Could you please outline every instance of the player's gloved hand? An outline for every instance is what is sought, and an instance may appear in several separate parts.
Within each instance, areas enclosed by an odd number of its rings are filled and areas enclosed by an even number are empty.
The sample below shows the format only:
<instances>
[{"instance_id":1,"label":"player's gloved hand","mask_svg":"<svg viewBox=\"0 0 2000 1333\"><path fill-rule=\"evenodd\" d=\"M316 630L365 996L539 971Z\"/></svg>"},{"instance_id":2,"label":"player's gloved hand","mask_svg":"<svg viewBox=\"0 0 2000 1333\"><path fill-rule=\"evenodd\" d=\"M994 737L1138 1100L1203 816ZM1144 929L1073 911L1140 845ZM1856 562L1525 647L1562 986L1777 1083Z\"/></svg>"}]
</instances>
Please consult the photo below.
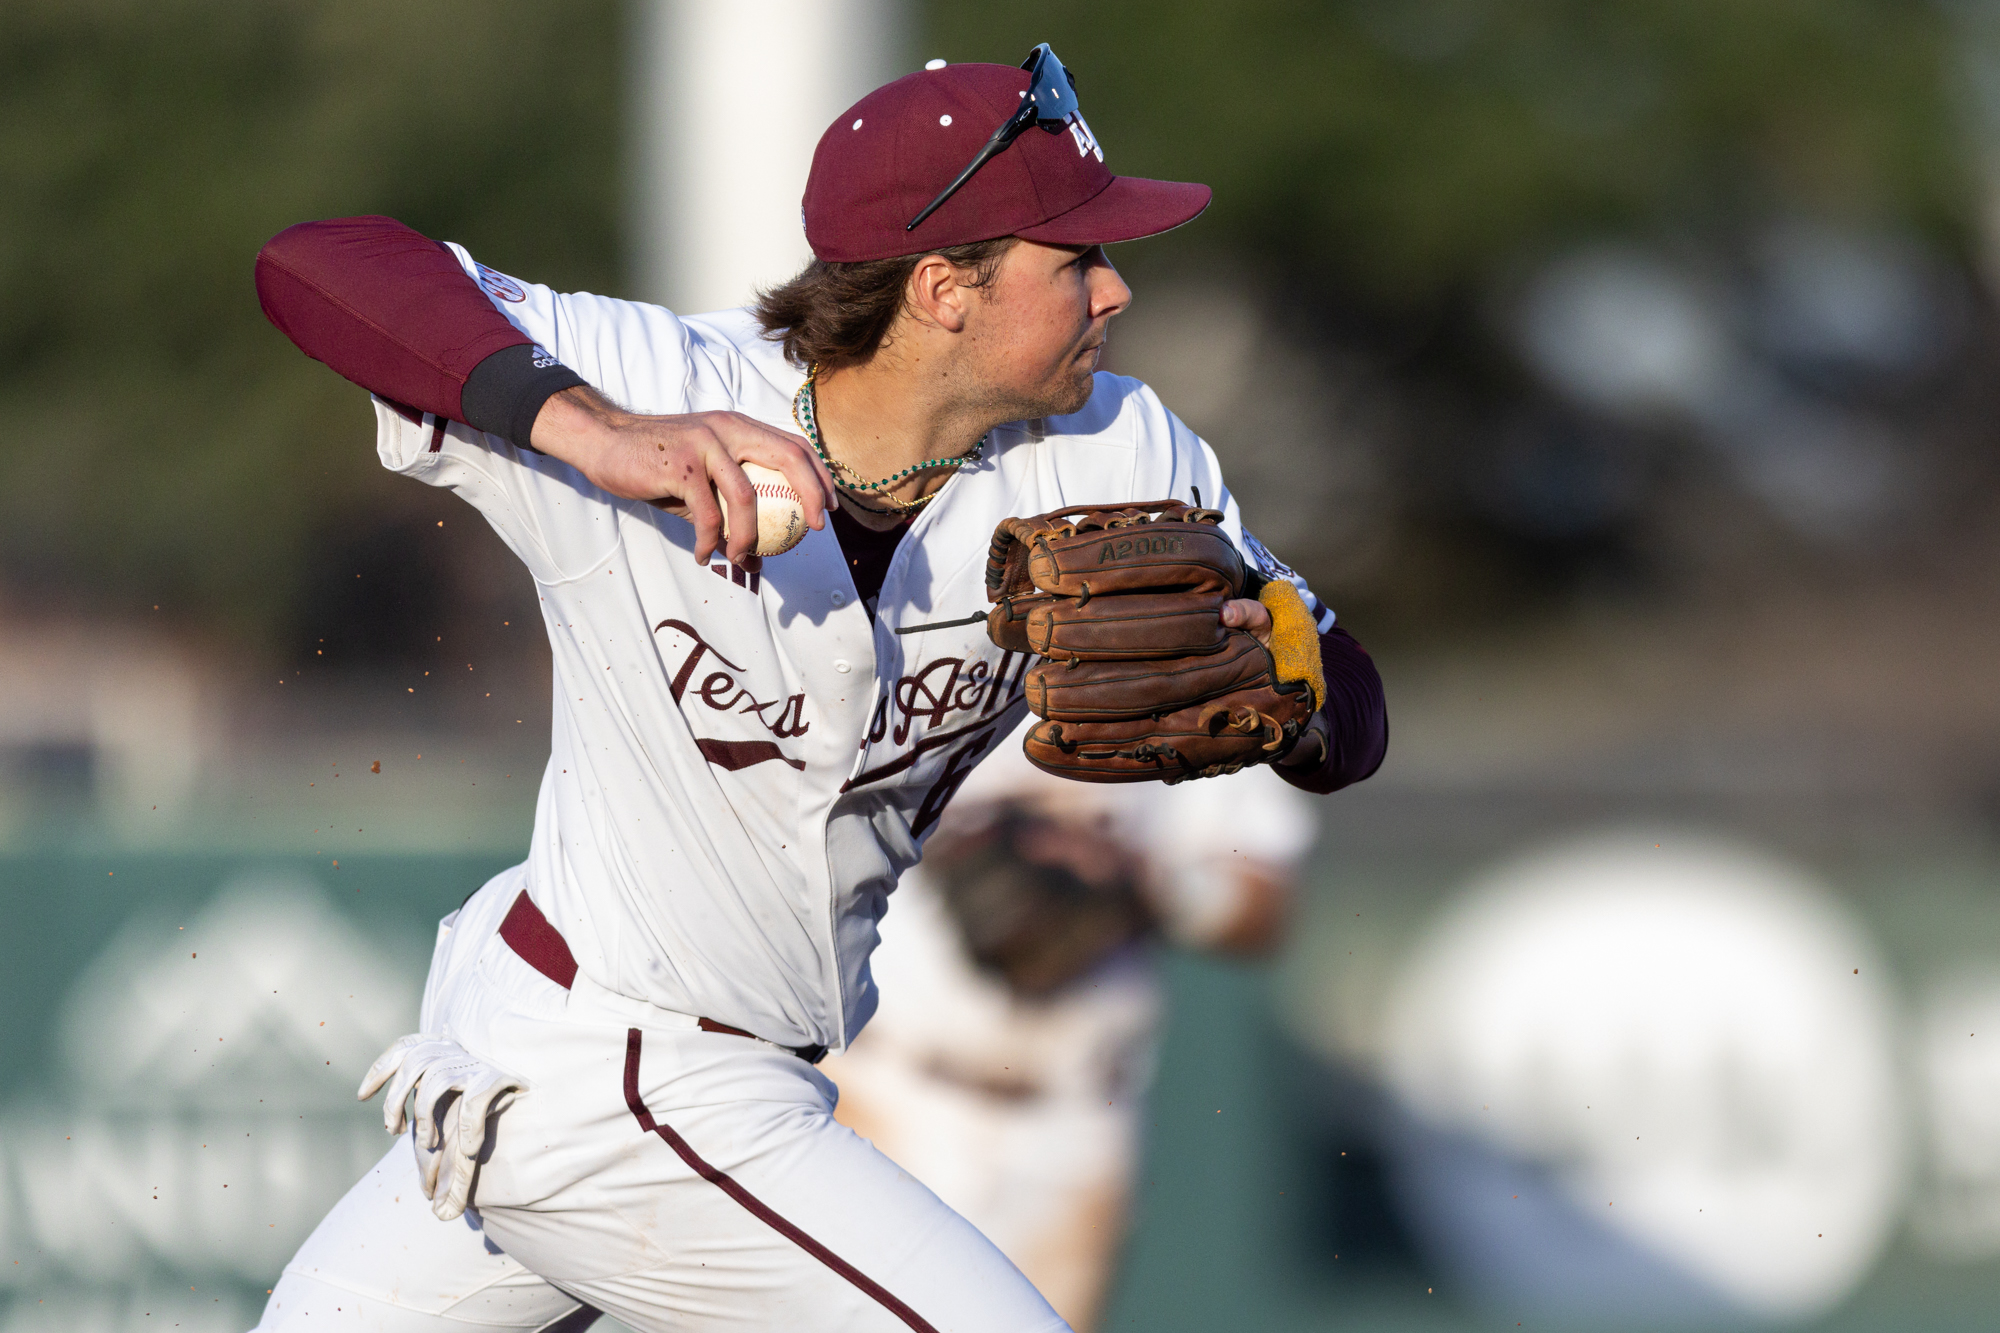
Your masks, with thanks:
<instances>
[{"instance_id":1,"label":"player's gloved hand","mask_svg":"<svg viewBox=\"0 0 2000 1333\"><path fill-rule=\"evenodd\" d=\"M768 425L742 413L722 411L656 416L627 412L586 386L575 386L548 398L534 424L531 442L535 448L572 465L600 489L619 497L648 501L685 516L695 527L694 557L703 564L722 544L722 506L729 506L728 559L740 565L754 550L757 532L755 491L739 465L746 461L781 472L797 494L813 529L823 528L827 509L837 503L832 476L803 436Z\"/></svg>"},{"instance_id":2,"label":"player's gloved hand","mask_svg":"<svg viewBox=\"0 0 2000 1333\"><path fill-rule=\"evenodd\" d=\"M1027 707L1041 719L1023 739L1028 759L1044 771L1087 782L1179 781L1234 772L1249 764L1286 763L1309 736L1326 694L1319 642L1310 614L1292 583L1253 576L1221 526L1224 514L1173 500L1112 507L1081 506L1028 518L1008 518L996 528L987 567L988 634L997 646L1043 658L1023 678Z\"/></svg>"},{"instance_id":3,"label":"player's gloved hand","mask_svg":"<svg viewBox=\"0 0 2000 1333\"><path fill-rule=\"evenodd\" d=\"M1232 599L1223 604L1219 620L1225 628L1240 629L1252 634L1268 651L1273 649L1274 619L1269 608L1259 601L1248 599ZM1283 758L1274 761L1276 767L1299 768L1315 765L1323 761L1330 745L1328 720L1323 712L1315 711L1299 741Z\"/></svg>"},{"instance_id":4,"label":"player's gloved hand","mask_svg":"<svg viewBox=\"0 0 2000 1333\"><path fill-rule=\"evenodd\" d=\"M431 1034L411 1034L398 1039L371 1065L356 1095L366 1101L387 1084L383 1123L391 1134L401 1134L409 1122L405 1106L415 1088L415 1140L422 1165L424 1191L439 1219L450 1220L461 1215L468 1204L479 1153L485 1140L487 1121L528 1088L523 1079L470 1054L449 1038Z\"/></svg>"}]
</instances>

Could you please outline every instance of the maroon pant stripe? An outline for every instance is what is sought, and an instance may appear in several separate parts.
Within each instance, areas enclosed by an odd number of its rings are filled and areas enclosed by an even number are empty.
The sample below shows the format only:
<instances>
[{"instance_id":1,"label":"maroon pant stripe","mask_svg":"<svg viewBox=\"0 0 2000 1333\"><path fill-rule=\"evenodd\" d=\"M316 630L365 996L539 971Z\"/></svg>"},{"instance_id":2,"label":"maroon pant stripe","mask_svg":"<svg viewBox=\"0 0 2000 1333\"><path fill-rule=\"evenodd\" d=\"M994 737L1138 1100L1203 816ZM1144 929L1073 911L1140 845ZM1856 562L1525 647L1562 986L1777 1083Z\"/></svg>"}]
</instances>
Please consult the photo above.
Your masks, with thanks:
<instances>
[{"instance_id":1,"label":"maroon pant stripe","mask_svg":"<svg viewBox=\"0 0 2000 1333\"><path fill-rule=\"evenodd\" d=\"M813 1256L901 1320L916 1333L937 1333L935 1328L895 1296L758 1199L726 1173L705 1162L672 1127L656 1121L641 1099L638 1081L642 1039L639 1028L629 1029L624 1079L626 1103L645 1132L655 1133L665 1141L691 1170L726 1193L754 1216Z\"/></svg>"}]
</instances>

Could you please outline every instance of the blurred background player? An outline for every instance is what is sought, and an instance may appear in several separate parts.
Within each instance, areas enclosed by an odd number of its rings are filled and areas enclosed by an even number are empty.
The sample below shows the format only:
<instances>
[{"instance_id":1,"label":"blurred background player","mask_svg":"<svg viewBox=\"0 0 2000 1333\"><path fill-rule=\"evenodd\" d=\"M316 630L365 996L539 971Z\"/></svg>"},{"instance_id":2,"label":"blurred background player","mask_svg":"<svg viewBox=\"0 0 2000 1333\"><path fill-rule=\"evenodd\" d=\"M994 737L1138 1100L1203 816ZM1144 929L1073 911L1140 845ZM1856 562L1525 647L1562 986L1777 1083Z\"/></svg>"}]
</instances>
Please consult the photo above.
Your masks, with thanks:
<instances>
[{"instance_id":1,"label":"blurred background player","mask_svg":"<svg viewBox=\"0 0 2000 1333\"><path fill-rule=\"evenodd\" d=\"M976 770L947 812L923 862L902 877L873 962L883 1000L864 1035L824 1067L841 1090L837 1116L922 1181L1002 1248L1075 1329L1096 1328L1123 1244L1163 1015L1158 941L1240 957L1267 956L1284 938L1297 864L1314 839L1315 825L1307 799L1262 769L1178 786L1078 784L1047 775L1026 762L1016 738Z\"/></svg>"}]
</instances>

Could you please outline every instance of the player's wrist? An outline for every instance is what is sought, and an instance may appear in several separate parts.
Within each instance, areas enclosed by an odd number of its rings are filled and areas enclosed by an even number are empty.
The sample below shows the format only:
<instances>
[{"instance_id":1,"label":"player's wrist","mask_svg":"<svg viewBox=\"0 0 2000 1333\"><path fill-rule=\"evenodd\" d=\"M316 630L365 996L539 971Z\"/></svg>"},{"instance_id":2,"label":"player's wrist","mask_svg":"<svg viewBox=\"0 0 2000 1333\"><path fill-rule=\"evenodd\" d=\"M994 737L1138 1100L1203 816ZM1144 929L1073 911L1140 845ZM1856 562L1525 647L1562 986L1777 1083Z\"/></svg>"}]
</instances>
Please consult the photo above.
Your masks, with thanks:
<instances>
[{"instance_id":1,"label":"player's wrist","mask_svg":"<svg viewBox=\"0 0 2000 1333\"><path fill-rule=\"evenodd\" d=\"M482 359L469 374L461 390L461 415L466 424L520 446L533 447L531 437L541 409L552 396L585 384L582 377L533 343L521 342L500 349Z\"/></svg>"},{"instance_id":2,"label":"player's wrist","mask_svg":"<svg viewBox=\"0 0 2000 1333\"><path fill-rule=\"evenodd\" d=\"M622 412L586 385L569 387L548 397L540 406L532 426L527 446L572 465L595 480L599 462L614 442Z\"/></svg>"}]
</instances>

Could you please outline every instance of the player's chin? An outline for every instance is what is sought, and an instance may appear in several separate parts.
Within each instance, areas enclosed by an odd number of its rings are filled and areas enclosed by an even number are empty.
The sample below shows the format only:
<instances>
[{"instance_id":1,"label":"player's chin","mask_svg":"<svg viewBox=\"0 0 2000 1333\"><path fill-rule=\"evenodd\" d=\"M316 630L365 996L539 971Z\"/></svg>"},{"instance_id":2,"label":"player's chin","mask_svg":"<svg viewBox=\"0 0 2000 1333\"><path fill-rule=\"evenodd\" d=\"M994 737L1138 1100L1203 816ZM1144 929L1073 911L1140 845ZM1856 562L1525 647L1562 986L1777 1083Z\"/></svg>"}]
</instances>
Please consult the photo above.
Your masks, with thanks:
<instances>
[{"instance_id":1,"label":"player's chin","mask_svg":"<svg viewBox=\"0 0 2000 1333\"><path fill-rule=\"evenodd\" d=\"M1080 411L1089 403L1095 388L1094 373L1096 358L1092 357L1079 364L1051 396L1052 402L1046 415L1056 416L1073 414Z\"/></svg>"}]
</instances>

